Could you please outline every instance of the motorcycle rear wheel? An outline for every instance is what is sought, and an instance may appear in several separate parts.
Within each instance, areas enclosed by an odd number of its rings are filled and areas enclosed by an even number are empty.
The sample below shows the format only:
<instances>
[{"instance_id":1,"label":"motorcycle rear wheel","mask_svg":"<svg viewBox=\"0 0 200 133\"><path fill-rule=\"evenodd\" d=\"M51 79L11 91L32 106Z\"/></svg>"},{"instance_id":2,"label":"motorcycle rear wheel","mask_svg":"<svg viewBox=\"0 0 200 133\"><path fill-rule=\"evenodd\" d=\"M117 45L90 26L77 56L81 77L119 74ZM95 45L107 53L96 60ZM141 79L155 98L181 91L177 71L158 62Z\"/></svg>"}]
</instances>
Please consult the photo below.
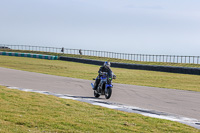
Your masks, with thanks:
<instances>
[{"instance_id":1,"label":"motorcycle rear wheel","mask_svg":"<svg viewBox=\"0 0 200 133\"><path fill-rule=\"evenodd\" d=\"M100 96L95 89L94 94L94 96L97 98Z\"/></svg>"}]
</instances>

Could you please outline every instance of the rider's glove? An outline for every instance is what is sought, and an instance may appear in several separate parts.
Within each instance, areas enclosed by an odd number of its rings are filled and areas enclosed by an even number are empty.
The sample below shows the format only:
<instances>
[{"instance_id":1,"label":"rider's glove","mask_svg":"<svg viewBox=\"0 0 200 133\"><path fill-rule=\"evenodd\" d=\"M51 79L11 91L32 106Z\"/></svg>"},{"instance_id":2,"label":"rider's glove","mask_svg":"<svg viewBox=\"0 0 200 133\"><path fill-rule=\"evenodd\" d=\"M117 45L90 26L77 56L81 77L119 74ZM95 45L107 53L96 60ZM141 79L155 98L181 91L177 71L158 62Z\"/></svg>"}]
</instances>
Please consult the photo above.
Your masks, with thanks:
<instances>
[{"instance_id":1,"label":"rider's glove","mask_svg":"<svg viewBox=\"0 0 200 133\"><path fill-rule=\"evenodd\" d=\"M102 75L104 73L101 71L100 70L99 75Z\"/></svg>"}]
</instances>

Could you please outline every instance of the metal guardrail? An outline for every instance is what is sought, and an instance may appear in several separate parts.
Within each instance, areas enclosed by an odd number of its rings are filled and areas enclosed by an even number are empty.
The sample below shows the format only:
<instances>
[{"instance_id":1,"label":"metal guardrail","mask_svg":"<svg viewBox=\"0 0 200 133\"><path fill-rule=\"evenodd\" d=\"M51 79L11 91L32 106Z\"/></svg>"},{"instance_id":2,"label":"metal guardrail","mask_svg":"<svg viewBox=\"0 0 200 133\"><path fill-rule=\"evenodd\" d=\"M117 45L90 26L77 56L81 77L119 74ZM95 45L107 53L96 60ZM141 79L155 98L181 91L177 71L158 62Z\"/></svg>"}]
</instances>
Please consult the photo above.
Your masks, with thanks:
<instances>
[{"instance_id":1,"label":"metal guardrail","mask_svg":"<svg viewBox=\"0 0 200 133\"><path fill-rule=\"evenodd\" d=\"M94 56L101 57L112 58L128 60L136 61L149 62L156 62L175 63L184 63L195 64L199 64L200 62L200 56L188 56L170 55L156 55L142 54L138 54L120 53L104 51L87 50L81 49L70 49L66 48L48 47L40 46L22 45L14 45L0 44L0 49L7 49L9 48L15 50L22 50L39 51L46 52L61 53L77 55L81 55Z\"/></svg>"}]
</instances>

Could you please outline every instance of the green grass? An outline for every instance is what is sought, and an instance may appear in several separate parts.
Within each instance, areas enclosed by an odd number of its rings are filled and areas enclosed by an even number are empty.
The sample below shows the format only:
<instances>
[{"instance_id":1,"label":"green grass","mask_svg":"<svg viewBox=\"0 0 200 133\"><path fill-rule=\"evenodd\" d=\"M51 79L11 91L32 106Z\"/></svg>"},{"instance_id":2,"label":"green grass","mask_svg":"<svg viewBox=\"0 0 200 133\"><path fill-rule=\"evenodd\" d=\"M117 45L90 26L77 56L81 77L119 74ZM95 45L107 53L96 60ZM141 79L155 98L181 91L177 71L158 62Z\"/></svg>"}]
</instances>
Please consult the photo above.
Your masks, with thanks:
<instances>
[{"instance_id":1,"label":"green grass","mask_svg":"<svg viewBox=\"0 0 200 133\"><path fill-rule=\"evenodd\" d=\"M33 132L37 133L42 132L89 132L102 132L117 132L121 133L126 132L130 132L147 133L151 132L158 133L170 132L189 133L196 133L200 132L200 130L191 127L177 122L147 117L138 114L130 113L123 112L92 105L87 103L83 103L78 101L64 99L58 98L54 96L45 95L37 93L25 92L17 90L8 89L5 87L0 86L0 133L18 133Z\"/></svg>"},{"instance_id":2,"label":"green grass","mask_svg":"<svg viewBox=\"0 0 200 133\"><path fill-rule=\"evenodd\" d=\"M118 62L123 63L137 64L152 65L156 65L167 66L184 67L192 67L199 68L200 66L200 64L194 64L190 63L192 64L184 63L175 63L159 62L152 62L136 61L127 60L112 58L101 57L91 56L79 55L67 54L55 53L47 52L37 51L21 50L8 50L0 49L2 51L19 52L27 53L32 52L30 53L45 54L52 55L61 56L74 57L79 58L90 59L102 61Z\"/></svg>"},{"instance_id":3,"label":"green grass","mask_svg":"<svg viewBox=\"0 0 200 133\"><path fill-rule=\"evenodd\" d=\"M61 76L68 77L91 80L91 79L96 77L97 75L98 70L100 66L71 62L56 60L48 60L29 58L23 57L1 56L0 57L0 67L4 67L9 68L22 70L35 72L48 74ZM116 83L129 84L135 85L146 86L165 88L176 89L184 90L199 91L200 93L200 76L196 75L179 74L162 72L149 71L139 70L124 69L118 68L112 68L113 72L117 75L117 79L113 81Z\"/></svg>"}]
</instances>

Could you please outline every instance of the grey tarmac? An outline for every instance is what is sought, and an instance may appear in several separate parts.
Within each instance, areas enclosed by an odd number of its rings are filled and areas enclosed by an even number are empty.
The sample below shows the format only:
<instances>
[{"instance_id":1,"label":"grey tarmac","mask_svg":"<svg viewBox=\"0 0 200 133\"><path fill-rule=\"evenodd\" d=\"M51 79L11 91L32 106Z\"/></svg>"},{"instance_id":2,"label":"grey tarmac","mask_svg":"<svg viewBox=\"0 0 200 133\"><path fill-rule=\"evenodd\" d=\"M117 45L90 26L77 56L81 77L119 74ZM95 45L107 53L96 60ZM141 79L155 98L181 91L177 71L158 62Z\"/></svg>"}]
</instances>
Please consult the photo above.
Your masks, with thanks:
<instances>
[{"instance_id":1,"label":"grey tarmac","mask_svg":"<svg viewBox=\"0 0 200 133\"><path fill-rule=\"evenodd\" d=\"M130 85L114 83L113 92L111 98L107 100L102 95L99 99L115 103L123 104L128 106L132 106L146 109L159 111L178 115L199 120L200 120L200 92L187 91L161 88ZM73 78L57 76L25 71L3 68L0 67L0 84L6 86L11 86L16 87L36 90L41 91L48 91L53 93L62 94L68 94L76 96L83 97L93 98L93 91L90 84L95 81L89 80L77 79Z\"/></svg>"}]
</instances>

